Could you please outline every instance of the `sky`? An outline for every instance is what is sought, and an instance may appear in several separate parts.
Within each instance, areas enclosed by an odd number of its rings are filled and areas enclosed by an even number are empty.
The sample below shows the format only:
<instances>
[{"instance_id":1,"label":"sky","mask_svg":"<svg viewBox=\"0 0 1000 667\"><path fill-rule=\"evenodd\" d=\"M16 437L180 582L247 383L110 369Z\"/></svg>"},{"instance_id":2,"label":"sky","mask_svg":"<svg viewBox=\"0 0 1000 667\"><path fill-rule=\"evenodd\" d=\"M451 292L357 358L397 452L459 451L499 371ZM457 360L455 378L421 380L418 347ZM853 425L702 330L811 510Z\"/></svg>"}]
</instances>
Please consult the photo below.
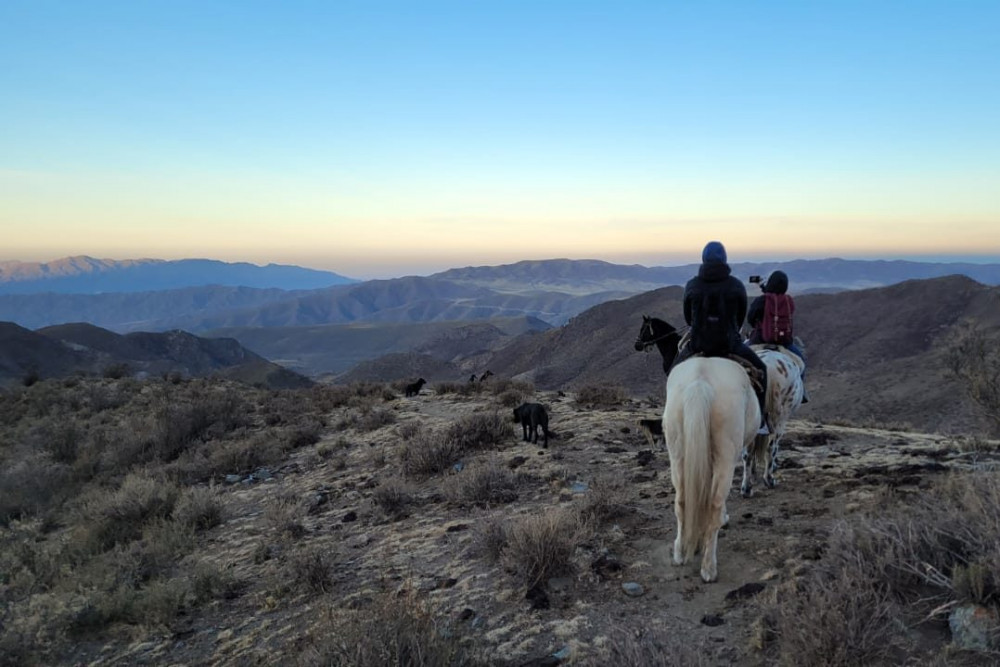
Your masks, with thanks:
<instances>
[{"instance_id":1,"label":"sky","mask_svg":"<svg viewBox=\"0 0 1000 667\"><path fill-rule=\"evenodd\" d=\"M722 240L732 261L827 257L956 258L1000 261L1000 1L605 2L542 0L244 2L4 0L0 5L0 260L47 261L73 254L115 259L192 257L309 266L363 279L429 273L446 268L564 257L658 266L696 262L706 241Z\"/></svg>"}]
</instances>

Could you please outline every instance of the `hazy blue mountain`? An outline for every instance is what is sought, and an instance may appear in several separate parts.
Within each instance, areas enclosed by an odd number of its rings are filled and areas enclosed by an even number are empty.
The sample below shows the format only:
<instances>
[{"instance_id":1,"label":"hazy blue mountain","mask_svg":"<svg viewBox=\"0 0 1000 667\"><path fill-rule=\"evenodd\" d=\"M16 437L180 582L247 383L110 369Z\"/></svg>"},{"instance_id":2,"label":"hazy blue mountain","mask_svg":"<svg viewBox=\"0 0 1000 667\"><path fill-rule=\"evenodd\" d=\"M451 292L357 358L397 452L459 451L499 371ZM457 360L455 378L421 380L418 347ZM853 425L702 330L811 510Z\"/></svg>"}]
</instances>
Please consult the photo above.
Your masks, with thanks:
<instances>
[{"instance_id":1,"label":"hazy blue mountain","mask_svg":"<svg viewBox=\"0 0 1000 667\"><path fill-rule=\"evenodd\" d=\"M698 272L699 263L669 267L648 267L640 265L623 265L594 260L553 259L525 261L504 265L457 268L434 274L434 278L487 287L499 291L521 292L533 290L561 291L573 293L619 290L635 294L669 285L683 285ZM818 260L797 260L781 262L735 262L731 264L733 274L746 282L751 275L766 275L779 268L789 275L792 292L824 292L891 285L905 280L933 278L956 274L964 275L987 285L1000 285L1000 263L989 264L871 260L849 260L831 258Z\"/></svg>"},{"instance_id":2,"label":"hazy blue mountain","mask_svg":"<svg viewBox=\"0 0 1000 667\"><path fill-rule=\"evenodd\" d=\"M270 264L263 266L246 263L231 263L207 259L161 260L155 259L119 260L97 259L85 256L76 256L45 263L17 262L0 262L0 294L25 294L49 292L73 294L90 294L120 292L145 292L211 285L292 290L314 289L359 282L335 273L287 265Z\"/></svg>"}]
</instances>

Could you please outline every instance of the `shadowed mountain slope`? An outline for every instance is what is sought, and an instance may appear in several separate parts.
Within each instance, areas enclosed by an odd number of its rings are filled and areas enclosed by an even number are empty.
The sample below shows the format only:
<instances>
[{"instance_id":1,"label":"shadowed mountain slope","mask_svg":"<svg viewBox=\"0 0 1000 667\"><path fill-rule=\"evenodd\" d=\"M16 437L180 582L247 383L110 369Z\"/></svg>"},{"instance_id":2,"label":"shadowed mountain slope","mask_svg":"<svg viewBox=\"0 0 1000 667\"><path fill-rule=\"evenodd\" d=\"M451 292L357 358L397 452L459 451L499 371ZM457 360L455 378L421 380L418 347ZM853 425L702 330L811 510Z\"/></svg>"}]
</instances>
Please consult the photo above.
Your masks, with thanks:
<instances>
[{"instance_id":1,"label":"shadowed mountain slope","mask_svg":"<svg viewBox=\"0 0 1000 667\"><path fill-rule=\"evenodd\" d=\"M1000 289L982 285L960 275L929 280L911 281L884 288L834 294L803 295L797 299L796 330L807 346L809 362L807 381L813 400L798 412L804 418L859 421L875 419L931 430L957 431L979 422L961 388L947 376L945 360L953 327L964 319L975 319L1000 337ZM531 380L541 389L575 388L584 384L610 382L622 384L634 394L652 396L662 403L665 380L658 352L636 353L633 346L643 314L658 316L674 324L681 324L681 287L667 287L626 299L607 302L585 311L560 328L521 337L477 362L500 376Z\"/></svg>"},{"instance_id":2,"label":"shadowed mountain slope","mask_svg":"<svg viewBox=\"0 0 1000 667\"><path fill-rule=\"evenodd\" d=\"M518 335L527 331L549 329L549 325L535 318L523 317L497 318L476 322L457 321L402 323L363 323L293 327L267 327L227 328L210 331L206 335L236 338L247 348L283 365L311 375L340 373L359 363L382 355L414 351L431 355L445 361L489 352L511 341Z\"/></svg>"},{"instance_id":3,"label":"shadowed mountain slope","mask_svg":"<svg viewBox=\"0 0 1000 667\"><path fill-rule=\"evenodd\" d=\"M143 332L121 335L84 323L62 325L31 331L10 323L0 323L0 382L16 382L30 375L41 377L59 377L77 373L101 373L113 365L126 366L130 372L143 372L151 374L178 373L187 376L205 376L216 374L276 388L304 387L312 384L308 379L272 363L243 347L234 339L206 339L181 331L158 333Z\"/></svg>"}]
</instances>

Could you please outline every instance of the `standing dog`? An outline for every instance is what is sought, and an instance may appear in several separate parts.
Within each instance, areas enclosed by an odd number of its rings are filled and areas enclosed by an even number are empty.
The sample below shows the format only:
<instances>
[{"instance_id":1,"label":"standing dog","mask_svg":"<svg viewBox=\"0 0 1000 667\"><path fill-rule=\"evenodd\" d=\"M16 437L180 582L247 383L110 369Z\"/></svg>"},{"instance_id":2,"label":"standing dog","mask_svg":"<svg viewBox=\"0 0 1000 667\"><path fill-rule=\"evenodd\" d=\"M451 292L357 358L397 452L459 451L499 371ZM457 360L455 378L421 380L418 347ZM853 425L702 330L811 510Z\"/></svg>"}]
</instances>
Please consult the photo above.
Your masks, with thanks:
<instances>
[{"instance_id":1,"label":"standing dog","mask_svg":"<svg viewBox=\"0 0 1000 667\"><path fill-rule=\"evenodd\" d=\"M537 444L538 436L537 428L541 427L544 437L543 446L547 448L547 444L550 433L548 429L548 416L546 410L543 405L536 403L525 403L513 410L514 418L514 422L522 424L523 436L523 440Z\"/></svg>"},{"instance_id":2,"label":"standing dog","mask_svg":"<svg viewBox=\"0 0 1000 667\"><path fill-rule=\"evenodd\" d=\"M408 397L415 396L419 394L421 389L426 382L426 380L420 377L416 382L406 385L405 390L405 396Z\"/></svg>"}]
</instances>

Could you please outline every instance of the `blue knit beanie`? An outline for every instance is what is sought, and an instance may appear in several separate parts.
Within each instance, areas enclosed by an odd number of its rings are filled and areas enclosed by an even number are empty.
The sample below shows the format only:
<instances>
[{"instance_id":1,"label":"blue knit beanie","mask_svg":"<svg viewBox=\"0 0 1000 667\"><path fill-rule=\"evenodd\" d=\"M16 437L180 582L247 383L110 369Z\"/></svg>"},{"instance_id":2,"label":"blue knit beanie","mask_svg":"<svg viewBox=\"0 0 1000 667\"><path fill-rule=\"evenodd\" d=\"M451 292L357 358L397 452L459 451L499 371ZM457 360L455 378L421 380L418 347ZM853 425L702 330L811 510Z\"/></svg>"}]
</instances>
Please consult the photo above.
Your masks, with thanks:
<instances>
[{"instance_id":1,"label":"blue knit beanie","mask_svg":"<svg viewBox=\"0 0 1000 667\"><path fill-rule=\"evenodd\" d=\"M702 263L727 263L727 258L726 251L722 243L717 241L710 241L705 247L702 254Z\"/></svg>"}]
</instances>

